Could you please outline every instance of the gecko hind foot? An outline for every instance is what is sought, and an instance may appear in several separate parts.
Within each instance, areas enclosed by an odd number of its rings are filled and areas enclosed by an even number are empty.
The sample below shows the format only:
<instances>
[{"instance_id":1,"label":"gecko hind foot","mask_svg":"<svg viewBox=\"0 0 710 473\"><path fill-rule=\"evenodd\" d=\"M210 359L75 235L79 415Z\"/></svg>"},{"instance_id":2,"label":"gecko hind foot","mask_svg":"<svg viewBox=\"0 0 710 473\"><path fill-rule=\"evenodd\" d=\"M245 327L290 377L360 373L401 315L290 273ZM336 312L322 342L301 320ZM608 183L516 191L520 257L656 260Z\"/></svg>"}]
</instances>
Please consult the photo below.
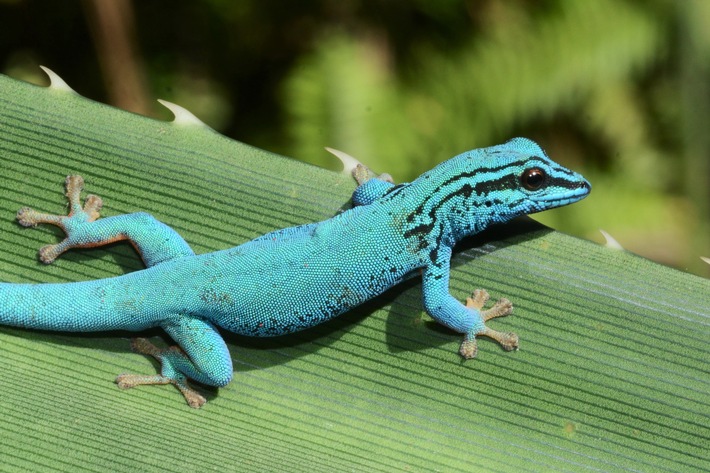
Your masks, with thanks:
<instances>
[{"instance_id":1,"label":"gecko hind foot","mask_svg":"<svg viewBox=\"0 0 710 473\"><path fill-rule=\"evenodd\" d=\"M390 183L395 183L391 175L387 173L385 173L378 175L371 171L368 167L361 163L358 163L352 171L352 175L355 180L359 186L372 179L377 178L383 181Z\"/></svg>"},{"instance_id":2,"label":"gecko hind foot","mask_svg":"<svg viewBox=\"0 0 710 473\"><path fill-rule=\"evenodd\" d=\"M470 359L475 357L477 353L477 347L476 336L485 336L498 342L504 350L508 351L517 350L519 346L519 338L516 333L508 332L498 332L483 325L483 328L478 330L474 333L467 334L461 344L459 352L464 359ZM513 308L512 304L508 299L502 298L495 303L490 309L485 310L481 310L489 299L489 293L482 289L477 289L466 301L466 307L479 311L484 322L493 318L506 316L512 313Z\"/></svg>"},{"instance_id":3,"label":"gecko hind foot","mask_svg":"<svg viewBox=\"0 0 710 473\"><path fill-rule=\"evenodd\" d=\"M116 379L116 383L120 389L127 389L142 385L158 385L173 384L180 390L189 406L193 408L200 408L206 403L206 399L189 385L185 376L180 373L174 372L169 375L162 374L158 375L149 375L121 374ZM182 352L179 347L172 347L165 349L161 349L157 347L145 338L134 338L131 343L131 348L135 352L151 356L160 362L165 372L166 367L163 358L164 354L177 351Z\"/></svg>"},{"instance_id":4,"label":"gecko hind foot","mask_svg":"<svg viewBox=\"0 0 710 473\"><path fill-rule=\"evenodd\" d=\"M95 195L88 195L82 207L80 200L80 194L84 187L84 179L78 175L69 175L65 181L66 195L69 201L69 215L53 215L40 212L28 207L21 208L17 213L16 217L19 224L26 227L34 227L39 224L50 224L60 227L65 233L67 237L59 243L42 247L39 251L39 259L46 264L50 264L64 252L71 248L83 246L81 242L72 237L79 225L95 221L99 218L103 202L101 198Z\"/></svg>"}]
</instances>

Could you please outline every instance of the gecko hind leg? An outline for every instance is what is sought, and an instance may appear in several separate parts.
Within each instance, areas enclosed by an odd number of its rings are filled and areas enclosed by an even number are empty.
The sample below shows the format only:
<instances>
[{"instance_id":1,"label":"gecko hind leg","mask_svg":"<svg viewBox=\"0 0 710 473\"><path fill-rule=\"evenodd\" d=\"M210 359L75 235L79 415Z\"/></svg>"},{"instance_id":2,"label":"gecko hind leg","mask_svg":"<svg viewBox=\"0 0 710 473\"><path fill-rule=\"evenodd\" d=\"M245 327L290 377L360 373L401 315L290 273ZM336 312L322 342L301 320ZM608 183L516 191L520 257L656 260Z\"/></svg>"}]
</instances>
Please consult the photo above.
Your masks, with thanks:
<instances>
[{"instance_id":1,"label":"gecko hind leg","mask_svg":"<svg viewBox=\"0 0 710 473\"><path fill-rule=\"evenodd\" d=\"M164 261L195 254L179 234L147 213L141 212L98 219L103 203L101 198L95 195L88 195L83 206L81 204L81 193L84 187L84 179L77 175L71 175L66 178L65 185L69 206L68 216L54 215L38 212L28 207L21 208L17 213L17 219L20 225L27 227L33 227L39 224L48 224L59 226L67 236L59 243L42 247L39 252L39 258L44 264L49 264L66 251L73 248L92 248L124 240L128 240L136 249L145 263L149 267Z\"/></svg>"},{"instance_id":2,"label":"gecko hind leg","mask_svg":"<svg viewBox=\"0 0 710 473\"><path fill-rule=\"evenodd\" d=\"M475 357L477 353L477 347L476 336L485 336L498 342L506 351L517 350L519 345L519 338L515 333L509 332L499 332L489 328L483 324L481 328L472 333L466 335L461 345L459 352L464 359L470 359ZM484 306L490 297L487 291L478 288L466 302L466 307L479 311L483 322L485 322L493 318L506 316L512 313L513 307L511 302L507 299L503 298L497 301L490 309L482 310Z\"/></svg>"},{"instance_id":3,"label":"gecko hind leg","mask_svg":"<svg viewBox=\"0 0 710 473\"><path fill-rule=\"evenodd\" d=\"M189 406L195 408L200 408L206 403L206 399L188 384L186 376L179 372L170 370L170 374L166 375L165 371L169 371L169 367L164 362L164 358L165 354L171 352L184 356L184 352L176 346L165 349L160 349L145 338L134 338L131 343L131 348L135 352L151 356L163 365L163 373L159 375L147 375L121 374L116 378L116 382L119 388L123 389L127 389L142 385L161 385L172 384L176 386L183 395Z\"/></svg>"},{"instance_id":4,"label":"gecko hind leg","mask_svg":"<svg viewBox=\"0 0 710 473\"><path fill-rule=\"evenodd\" d=\"M154 357L161 363L161 375L142 375L122 374L116 380L118 386L125 389L140 385L153 384L174 384L182 393L190 407L199 408L206 402L205 398L188 385L188 379L210 386L219 387L225 386L231 381L233 374L232 360L227 347L214 325L210 321L181 316L175 316L164 321L161 325L167 334L180 345L162 349L158 348L144 338L133 339L132 346L134 351Z\"/></svg>"}]
</instances>

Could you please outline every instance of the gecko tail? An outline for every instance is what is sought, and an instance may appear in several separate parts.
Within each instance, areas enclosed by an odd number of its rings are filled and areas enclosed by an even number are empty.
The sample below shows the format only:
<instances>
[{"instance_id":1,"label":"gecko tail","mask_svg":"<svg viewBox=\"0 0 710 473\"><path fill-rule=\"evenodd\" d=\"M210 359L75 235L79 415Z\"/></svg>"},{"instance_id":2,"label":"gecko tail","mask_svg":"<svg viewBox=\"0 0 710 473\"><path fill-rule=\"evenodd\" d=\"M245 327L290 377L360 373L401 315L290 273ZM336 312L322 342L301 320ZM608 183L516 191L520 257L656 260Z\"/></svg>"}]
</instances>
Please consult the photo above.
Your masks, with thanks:
<instances>
[{"instance_id":1,"label":"gecko tail","mask_svg":"<svg viewBox=\"0 0 710 473\"><path fill-rule=\"evenodd\" d=\"M116 303L112 304L107 303L111 289L110 279L69 283L27 284L21 283L0 283L0 325L42 330L76 332L85 332L123 329L128 330L136 330L145 328L145 324L131 325L131 315L125 309L121 310Z\"/></svg>"}]
</instances>

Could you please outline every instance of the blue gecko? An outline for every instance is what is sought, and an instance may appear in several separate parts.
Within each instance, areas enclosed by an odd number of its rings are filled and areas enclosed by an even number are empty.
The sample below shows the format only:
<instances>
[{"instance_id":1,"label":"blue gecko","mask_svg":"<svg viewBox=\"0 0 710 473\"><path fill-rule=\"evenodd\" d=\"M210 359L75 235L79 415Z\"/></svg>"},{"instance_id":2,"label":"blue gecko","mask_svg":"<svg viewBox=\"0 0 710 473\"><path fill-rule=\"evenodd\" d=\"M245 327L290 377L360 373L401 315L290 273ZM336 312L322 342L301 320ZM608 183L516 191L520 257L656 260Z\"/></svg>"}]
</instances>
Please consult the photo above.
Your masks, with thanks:
<instances>
[{"instance_id":1,"label":"blue gecko","mask_svg":"<svg viewBox=\"0 0 710 473\"><path fill-rule=\"evenodd\" d=\"M325 221L274 231L234 248L197 255L174 230L144 212L98 219L102 200L90 194L82 207L79 197L85 183L80 176L68 176L65 184L70 207L68 216L49 215L22 207L16 216L21 225L53 224L63 229L67 237L59 243L42 247L38 257L47 264L69 249L94 247L122 240L130 241L143 259L146 269L107 279L59 284L24 284L0 283L0 324L36 329L76 332L115 330L139 331L159 326L179 345L161 350L142 337L132 340L133 350L155 357L161 364L161 373L152 375L122 374L115 380L121 389L148 384L175 384L192 408L202 406L206 399L188 384L188 379L210 386L224 387L233 377L232 359L217 327L248 336L265 337L284 335L323 323L376 296L405 279L421 274L424 309L439 323L465 336L459 352L466 359L476 356L476 335L491 337L509 351L518 348L518 335L493 331L484 324L489 319L510 314L513 305L504 298L487 310L483 310L489 294L479 289L463 304L449 294L449 274L452 249L458 240L515 217L573 203L585 197L592 187L583 177L551 161L535 142L519 137L500 145L466 152L436 166L412 182L396 185L387 179L374 177L361 165L353 173L359 184L352 197L353 207Z\"/></svg>"}]
</instances>

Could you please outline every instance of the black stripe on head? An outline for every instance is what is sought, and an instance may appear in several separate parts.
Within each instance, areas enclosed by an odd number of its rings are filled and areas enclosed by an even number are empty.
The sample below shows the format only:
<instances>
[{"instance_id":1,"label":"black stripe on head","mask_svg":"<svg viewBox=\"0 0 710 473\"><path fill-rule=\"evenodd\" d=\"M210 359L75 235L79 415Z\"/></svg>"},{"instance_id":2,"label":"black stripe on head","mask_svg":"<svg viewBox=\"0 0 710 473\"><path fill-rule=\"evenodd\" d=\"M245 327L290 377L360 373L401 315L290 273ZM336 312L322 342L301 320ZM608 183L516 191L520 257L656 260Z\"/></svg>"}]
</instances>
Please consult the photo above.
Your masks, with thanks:
<instances>
[{"instance_id":1,"label":"black stripe on head","mask_svg":"<svg viewBox=\"0 0 710 473\"><path fill-rule=\"evenodd\" d=\"M492 180L484 180L476 183L472 186L468 181L456 190L447 194L433 207L429 214L432 218L436 210L444 203L456 196L470 197L474 193L478 195L483 195L498 190L511 189L518 186L517 178L511 174L505 174L500 177ZM494 173L499 172L503 169L510 167L510 164L491 168L480 168L475 171L469 171L460 173L450 178L443 183L412 212L407 217L407 221L411 223L418 215L422 215L427 204L433 199L437 198L443 188L464 179L468 179L477 174Z\"/></svg>"},{"instance_id":2,"label":"black stripe on head","mask_svg":"<svg viewBox=\"0 0 710 473\"><path fill-rule=\"evenodd\" d=\"M552 178L548 178L549 180L546 186L555 186L571 190L586 186L586 183L575 180L571 180L563 178L557 177Z\"/></svg>"}]
</instances>

